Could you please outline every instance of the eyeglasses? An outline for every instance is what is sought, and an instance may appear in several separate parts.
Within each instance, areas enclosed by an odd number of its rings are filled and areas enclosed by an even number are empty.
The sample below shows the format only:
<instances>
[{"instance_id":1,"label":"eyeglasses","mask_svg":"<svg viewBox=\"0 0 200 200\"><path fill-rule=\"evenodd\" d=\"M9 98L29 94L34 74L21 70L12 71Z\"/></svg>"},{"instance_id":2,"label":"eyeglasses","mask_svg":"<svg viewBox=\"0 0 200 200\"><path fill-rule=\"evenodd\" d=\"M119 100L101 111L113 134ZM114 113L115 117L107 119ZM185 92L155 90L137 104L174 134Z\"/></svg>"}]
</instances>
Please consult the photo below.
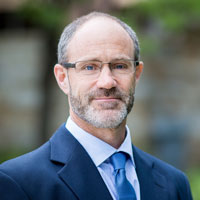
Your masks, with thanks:
<instances>
[{"instance_id":1,"label":"eyeglasses","mask_svg":"<svg viewBox=\"0 0 200 200\"><path fill-rule=\"evenodd\" d=\"M76 72L81 76L86 77L92 76L90 77L97 77L99 76L102 69L103 64L108 64L113 76L120 76L129 74L135 72L135 68L139 65L139 61L137 61L130 59L120 59L118 60L114 60L110 62L104 62L95 60L83 61L78 61L74 63L61 63L62 66L66 68L75 68Z\"/></svg>"}]
</instances>

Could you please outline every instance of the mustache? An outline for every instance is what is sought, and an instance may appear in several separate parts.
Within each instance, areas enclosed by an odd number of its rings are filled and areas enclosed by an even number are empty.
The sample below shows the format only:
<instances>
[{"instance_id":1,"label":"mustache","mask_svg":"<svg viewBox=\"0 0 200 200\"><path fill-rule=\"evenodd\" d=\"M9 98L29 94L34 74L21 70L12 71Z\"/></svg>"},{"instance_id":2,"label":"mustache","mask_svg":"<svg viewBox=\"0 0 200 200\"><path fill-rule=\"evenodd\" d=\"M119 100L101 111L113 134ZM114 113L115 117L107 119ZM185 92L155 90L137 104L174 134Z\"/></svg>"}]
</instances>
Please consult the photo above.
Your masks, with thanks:
<instances>
[{"instance_id":1,"label":"mustache","mask_svg":"<svg viewBox=\"0 0 200 200\"><path fill-rule=\"evenodd\" d=\"M97 89L93 91L91 91L88 95L88 97L89 101L90 101L95 98L104 97L111 97L109 96L116 98L120 99L120 100L124 101L124 100L128 95L119 89L117 88L113 88L109 89L101 88L102 89Z\"/></svg>"}]
</instances>

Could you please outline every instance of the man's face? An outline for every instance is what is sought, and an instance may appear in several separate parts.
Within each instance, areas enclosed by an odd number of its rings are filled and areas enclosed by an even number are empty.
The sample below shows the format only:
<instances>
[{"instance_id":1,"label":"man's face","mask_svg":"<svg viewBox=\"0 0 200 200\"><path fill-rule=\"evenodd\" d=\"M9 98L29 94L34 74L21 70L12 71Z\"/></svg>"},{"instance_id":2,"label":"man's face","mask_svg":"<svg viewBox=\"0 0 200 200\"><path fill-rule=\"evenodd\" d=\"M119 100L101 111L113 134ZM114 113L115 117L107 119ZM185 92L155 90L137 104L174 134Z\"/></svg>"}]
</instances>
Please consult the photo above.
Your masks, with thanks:
<instances>
[{"instance_id":1,"label":"man's face","mask_svg":"<svg viewBox=\"0 0 200 200\"><path fill-rule=\"evenodd\" d=\"M68 69L68 76L69 92L68 92L70 108L70 114L73 115L87 122L93 126L99 128L116 128L125 120L133 105L134 100L135 82L135 78L134 73L132 73L116 77L111 72L108 65L104 63L100 75L96 78L79 76L75 69ZM132 40L123 28L115 22L106 18L99 17L86 22L77 32L72 39L68 47L69 51L68 56L68 62L72 63L77 61L94 60L98 60L104 62L109 62L115 59L132 59L134 49Z\"/></svg>"}]
</instances>

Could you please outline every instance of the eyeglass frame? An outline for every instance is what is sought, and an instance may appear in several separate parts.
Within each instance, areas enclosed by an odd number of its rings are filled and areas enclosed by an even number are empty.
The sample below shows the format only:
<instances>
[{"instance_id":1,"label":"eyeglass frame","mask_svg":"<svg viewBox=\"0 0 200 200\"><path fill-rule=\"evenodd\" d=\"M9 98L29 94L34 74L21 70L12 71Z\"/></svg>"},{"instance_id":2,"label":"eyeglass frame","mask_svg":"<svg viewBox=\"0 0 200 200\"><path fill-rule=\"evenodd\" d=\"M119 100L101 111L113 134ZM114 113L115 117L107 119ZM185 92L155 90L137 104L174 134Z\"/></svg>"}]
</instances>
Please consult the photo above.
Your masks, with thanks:
<instances>
[{"instance_id":1,"label":"eyeglass frame","mask_svg":"<svg viewBox=\"0 0 200 200\"><path fill-rule=\"evenodd\" d=\"M86 61L82 60L84 61L77 61L73 63L63 62L60 63L63 67L67 69L71 68L75 68L76 70L76 64L80 62L89 62L89 61L93 62L91 61L95 62L99 62L101 63L100 72L101 72L103 64L108 64L110 69L111 69L110 66L112 63L112 61L108 62L103 62L99 60L84 60ZM117 60L132 61L134 65L134 67L135 69L138 65L139 66L140 61L137 60L137 61L133 59L116 59L117 62ZM114 59L113 61L115 61Z\"/></svg>"}]
</instances>

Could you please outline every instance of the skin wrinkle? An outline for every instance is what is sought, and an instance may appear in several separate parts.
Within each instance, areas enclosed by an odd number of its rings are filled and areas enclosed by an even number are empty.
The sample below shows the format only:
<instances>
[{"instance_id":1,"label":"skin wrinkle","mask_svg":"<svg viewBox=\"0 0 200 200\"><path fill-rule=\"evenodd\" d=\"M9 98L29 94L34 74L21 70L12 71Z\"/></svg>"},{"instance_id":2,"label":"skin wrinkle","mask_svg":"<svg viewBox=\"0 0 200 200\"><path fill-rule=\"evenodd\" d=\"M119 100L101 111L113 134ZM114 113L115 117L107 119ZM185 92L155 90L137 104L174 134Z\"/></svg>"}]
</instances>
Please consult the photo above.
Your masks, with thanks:
<instances>
[{"instance_id":1,"label":"skin wrinkle","mask_svg":"<svg viewBox=\"0 0 200 200\"><path fill-rule=\"evenodd\" d=\"M113 29L107 29L110 27L105 26L106 31L104 31L101 35L101 31L105 30L100 27L96 26L96 34L90 34L90 40L87 40L87 45L92 49L95 51L101 50L101 55L104 55L101 59L105 59L106 53L102 50L104 47L105 51L112 51L118 49L118 51L124 52L124 54L129 56L129 58L132 58L134 50L134 46L132 40L126 31L116 22L114 20L103 17L97 17L93 19L91 19L81 26L73 36L68 45L68 58L73 61L77 60L76 59L76 55L78 54L82 55L82 49L84 49L84 45L85 45L84 41L80 40L80 36L83 37L87 38L88 37L88 33L86 29L84 28L86 25L90 25L95 20L97 21L95 25L97 25L100 19L102 22L103 20L107 21L108 19L113 25ZM122 37L120 41L117 34L116 34L119 29L120 26L120 32L123 32L124 36L126 35L126 37ZM108 36L112 36L112 42L108 40ZM130 50L128 47L127 49L127 43L129 43L131 48L131 51ZM115 43L115 47L111 47L113 43ZM96 40L96 41L94 45L93 41ZM73 48L70 47L73 45Z\"/></svg>"}]
</instances>

